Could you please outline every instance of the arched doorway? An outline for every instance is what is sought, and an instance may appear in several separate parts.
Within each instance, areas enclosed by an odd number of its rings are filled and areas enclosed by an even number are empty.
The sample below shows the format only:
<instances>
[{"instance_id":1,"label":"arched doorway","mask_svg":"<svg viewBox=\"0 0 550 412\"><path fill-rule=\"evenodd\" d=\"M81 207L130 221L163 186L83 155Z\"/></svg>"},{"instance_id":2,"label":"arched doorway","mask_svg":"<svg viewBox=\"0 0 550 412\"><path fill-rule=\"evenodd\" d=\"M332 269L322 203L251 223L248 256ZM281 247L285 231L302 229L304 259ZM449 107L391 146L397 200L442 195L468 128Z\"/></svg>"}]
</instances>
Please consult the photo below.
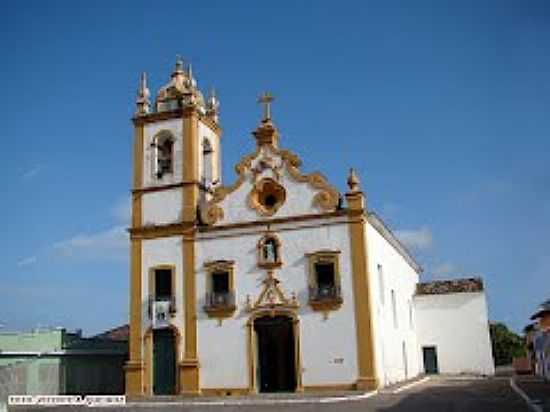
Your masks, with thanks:
<instances>
[{"instance_id":1,"label":"arched doorway","mask_svg":"<svg viewBox=\"0 0 550 412\"><path fill-rule=\"evenodd\" d=\"M268 315L254 319L254 329L256 340L256 380L258 384L257 388L259 392L294 392L297 386L296 355L296 339L293 319L285 315L273 316Z\"/></svg>"},{"instance_id":2,"label":"arched doorway","mask_svg":"<svg viewBox=\"0 0 550 412\"><path fill-rule=\"evenodd\" d=\"M158 395L168 395L176 393L176 341L174 331L169 328L164 329L157 329L153 331L153 394Z\"/></svg>"}]
</instances>

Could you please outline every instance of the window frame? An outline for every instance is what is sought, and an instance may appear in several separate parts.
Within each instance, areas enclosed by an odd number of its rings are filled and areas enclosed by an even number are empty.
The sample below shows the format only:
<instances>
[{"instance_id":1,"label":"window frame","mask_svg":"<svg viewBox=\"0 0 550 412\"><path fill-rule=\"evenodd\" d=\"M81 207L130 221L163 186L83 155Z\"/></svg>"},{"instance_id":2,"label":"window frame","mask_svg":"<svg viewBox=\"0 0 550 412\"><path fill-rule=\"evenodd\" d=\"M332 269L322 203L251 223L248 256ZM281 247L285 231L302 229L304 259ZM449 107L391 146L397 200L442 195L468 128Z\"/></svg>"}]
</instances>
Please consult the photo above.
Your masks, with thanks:
<instances>
[{"instance_id":1,"label":"window frame","mask_svg":"<svg viewBox=\"0 0 550 412\"><path fill-rule=\"evenodd\" d=\"M176 139L172 133L166 130L163 130L156 134L153 139L151 145L154 149L153 164L153 175L156 180L162 180L165 175L174 175L175 147ZM161 159L160 160L161 147L167 141L171 141L171 148L169 158L169 166L168 170L161 173L160 163Z\"/></svg>"},{"instance_id":2,"label":"window frame","mask_svg":"<svg viewBox=\"0 0 550 412\"><path fill-rule=\"evenodd\" d=\"M150 267L148 271L148 291L149 301L148 310L149 318L152 318L152 306L155 302L159 302L162 300L157 300L156 291L156 270L166 270L170 271L171 291L170 300L170 313L171 317L174 317L177 311L176 300L176 266L171 264L161 264Z\"/></svg>"},{"instance_id":3,"label":"window frame","mask_svg":"<svg viewBox=\"0 0 550 412\"><path fill-rule=\"evenodd\" d=\"M257 263L259 267L267 269L272 269L276 268L281 267L283 263L282 258L282 243L279 237L276 233L272 232L267 232L260 238L257 244L257 248L258 256ZM275 261L269 261L265 260L264 255L264 248L268 240L273 240L276 248L275 253L276 257Z\"/></svg>"},{"instance_id":4,"label":"window frame","mask_svg":"<svg viewBox=\"0 0 550 412\"><path fill-rule=\"evenodd\" d=\"M336 250L325 250L327 249L305 254L309 262L308 280L309 304L313 310L326 312L332 310L336 310L343 304L343 298L341 290L341 282L340 261L339 257L342 251ZM335 292L334 296L329 296L319 299L317 294L319 289L316 266L318 263L332 263L334 270L334 282Z\"/></svg>"},{"instance_id":5,"label":"window frame","mask_svg":"<svg viewBox=\"0 0 550 412\"><path fill-rule=\"evenodd\" d=\"M204 266L206 274L205 291L205 303L203 308L209 317L218 318L219 319L232 316L236 309L235 273L235 261L231 260L217 260L206 262ZM213 292L213 276L219 272L224 272L228 274L228 297L229 301L224 304L211 304L209 301L209 297Z\"/></svg>"}]
</instances>

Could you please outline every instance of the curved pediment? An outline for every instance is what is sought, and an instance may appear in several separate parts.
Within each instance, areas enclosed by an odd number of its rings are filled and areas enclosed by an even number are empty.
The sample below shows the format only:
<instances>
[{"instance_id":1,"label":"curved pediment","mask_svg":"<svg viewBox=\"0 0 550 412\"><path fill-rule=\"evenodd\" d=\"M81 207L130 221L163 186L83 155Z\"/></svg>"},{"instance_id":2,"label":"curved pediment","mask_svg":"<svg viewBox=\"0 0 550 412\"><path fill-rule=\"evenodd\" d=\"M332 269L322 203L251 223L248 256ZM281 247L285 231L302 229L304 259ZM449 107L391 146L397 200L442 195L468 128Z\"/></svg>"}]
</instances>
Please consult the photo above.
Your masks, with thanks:
<instances>
[{"instance_id":1,"label":"curved pediment","mask_svg":"<svg viewBox=\"0 0 550 412\"><path fill-rule=\"evenodd\" d=\"M203 221L208 225L237 223L261 220L268 218L286 217L321 213L337 210L340 194L327 180L321 173L301 174L300 167L302 163L297 155L288 150L280 149L271 145L260 145L255 152L243 157L235 167L238 177L234 184L217 188L210 199L204 206L201 213Z\"/></svg>"}]
</instances>

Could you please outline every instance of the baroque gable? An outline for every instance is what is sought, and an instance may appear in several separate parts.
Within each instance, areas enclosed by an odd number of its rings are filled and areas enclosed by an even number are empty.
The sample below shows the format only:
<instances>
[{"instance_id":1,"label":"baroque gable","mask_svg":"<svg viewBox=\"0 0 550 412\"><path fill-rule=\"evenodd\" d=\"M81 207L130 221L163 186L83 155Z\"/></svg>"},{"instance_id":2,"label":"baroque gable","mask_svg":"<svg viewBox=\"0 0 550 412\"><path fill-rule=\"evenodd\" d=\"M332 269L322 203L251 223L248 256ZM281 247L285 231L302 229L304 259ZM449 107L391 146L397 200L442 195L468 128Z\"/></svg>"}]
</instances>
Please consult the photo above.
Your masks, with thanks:
<instances>
[{"instance_id":1,"label":"baroque gable","mask_svg":"<svg viewBox=\"0 0 550 412\"><path fill-rule=\"evenodd\" d=\"M205 203L201 209L201 215L203 222L209 225L220 225L254 221L271 218L284 218L293 216L317 214L334 211L339 207L340 195L337 189L333 187L321 173L315 172L308 174L303 174L300 169L302 162L298 156L289 150L280 149L274 144L258 144L256 151L243 157L235 167L238 177L234 185L218 187L214 192L210 200Z\"/></svg>"}]
</instances>

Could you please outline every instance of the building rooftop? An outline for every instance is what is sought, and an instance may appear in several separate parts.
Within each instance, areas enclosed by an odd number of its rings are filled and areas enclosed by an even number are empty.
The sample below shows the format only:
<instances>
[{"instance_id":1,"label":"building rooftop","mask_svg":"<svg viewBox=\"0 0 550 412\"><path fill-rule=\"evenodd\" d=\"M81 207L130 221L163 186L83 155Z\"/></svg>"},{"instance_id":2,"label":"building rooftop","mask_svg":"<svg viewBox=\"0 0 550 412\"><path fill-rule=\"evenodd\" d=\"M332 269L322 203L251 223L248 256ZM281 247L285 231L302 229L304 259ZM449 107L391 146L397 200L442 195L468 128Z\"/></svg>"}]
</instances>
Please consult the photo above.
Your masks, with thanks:
<instances>
[{"instance_id":1,"label":"building rooftop","mask_svg":"<svg viewBox=\"0 0 550 412\"><path fill-rule=\"evenodd\" d=\"M541 304L538 309L530 318L531 320L535 320L550 314L550 299Z\"/></svg>"},{"instance_id":2,"label":"building rooftop","mask_svg":"<svg viewBox=\"0 0 550 412\"><path fill-rule=\"evenodd\" d=\"M417 283L416 295L427 295L446 294L457 293L480 292L484 290L482 278L476 277L474 278L468 278L445 280L441 280L429 282Z\"/></svg>"}]
</instances>

